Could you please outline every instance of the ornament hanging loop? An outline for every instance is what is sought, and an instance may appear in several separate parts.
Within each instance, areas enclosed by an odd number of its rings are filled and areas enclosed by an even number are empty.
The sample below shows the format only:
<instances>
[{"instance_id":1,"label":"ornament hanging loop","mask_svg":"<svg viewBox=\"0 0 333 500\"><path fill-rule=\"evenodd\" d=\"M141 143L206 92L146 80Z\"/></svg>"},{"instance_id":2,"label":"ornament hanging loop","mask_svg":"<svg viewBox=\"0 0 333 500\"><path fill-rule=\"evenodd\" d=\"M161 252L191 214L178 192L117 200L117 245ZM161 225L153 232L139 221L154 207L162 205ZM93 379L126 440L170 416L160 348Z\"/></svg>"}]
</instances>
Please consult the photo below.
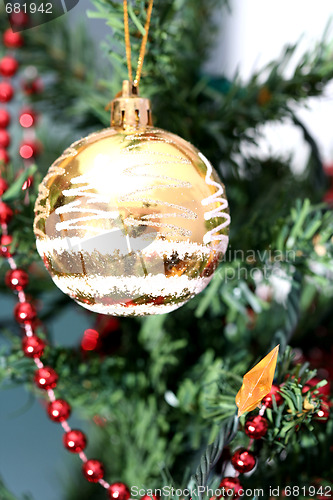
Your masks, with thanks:
<instances>
[{"instance_id":1,"label":"ornament hanging loop","mask_svg":"<svg viewBox=\"0 0 333 500\"><path fill-rule=\"evenodd\" d=\"M150 100L139 96L138 87L135 87L133 83L127 80L124 80L122 86L122 90L109 105L111 109L111 127L125 130L131 128L138 129L142 127L152 126L153 125Z\"/></svg>"},{"instance_id":2,"label":"ornament hanging loop","mask_svg":"<svg viewBox=\"0 0 333 500\"><path fill-rule=\"evenodd\" d=\"M153 6L153 0L149 0L147 11L146 23L144 28L145 32L143 36L137 65L137 69L135 79L133 80L132 66L131 57L131 48L129 28L128 2L127 0L123 0L124 22L125 43L126 49L126 55L129 81L133 82L133 87L138 88L141 77L142 70L148 38L149 29L150 25Z\"/></svg>"}]
</instances>

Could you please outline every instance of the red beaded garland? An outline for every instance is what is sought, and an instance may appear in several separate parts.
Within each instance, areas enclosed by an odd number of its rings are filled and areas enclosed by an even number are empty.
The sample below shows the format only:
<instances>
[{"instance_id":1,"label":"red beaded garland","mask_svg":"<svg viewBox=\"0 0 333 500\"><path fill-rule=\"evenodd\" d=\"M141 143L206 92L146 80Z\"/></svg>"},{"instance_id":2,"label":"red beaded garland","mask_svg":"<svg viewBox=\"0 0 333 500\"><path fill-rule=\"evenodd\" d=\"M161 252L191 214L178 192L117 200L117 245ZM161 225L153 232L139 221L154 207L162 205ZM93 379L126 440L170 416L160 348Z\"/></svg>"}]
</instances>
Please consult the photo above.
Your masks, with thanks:
<instances>
[{"instance_id":1,"label":"red beaded garland","mask_svg":"<svg viewBox=\"0 0 333 500\"><path fill-rule=\"evenodd\" d=\"M6 273L5 280L6 285L10 288L18 291L22 290L28 285L29 281L29 277L27 273L23 270L21 269L17 269L13 270L10 270Z\"/></svg>"},{"instance_id":2,"label":"red beaded garland","mask_svg":"<svg viewBox=\"0 0 333 500\"><path fill-rule=\"evenodd\" d=\"M104 477L104 468L103 463L97 460L91 459L89 460L83 464L82 469L84 477L90 482L96 483Z\"/></svg>"},{"instance_id":3,"label":"red beaded garland","mask_svg":"<svg viewBox=\"0 0 333 500\"><path fill-rule=\"evenodd\" d=\"M43 352L44 352L45 344L43 340L37 336L35 335L31 335L33 336L27 336L23 337L22 342L22 349L25 356L31 358L36 358L42 356Z\"/></svg>"},{"instance_id":4,"label":"red beaded garland","mask_svg":"<svg viewBox=\"0 0 333 500\"><path fill-rule=\"evenodd\" d=\"M67 450L73 453L78 453L82 452L85 448L87 444L87 440L86 437L82 431L78 430L73 430L66 432L63 437L63 443Z\"/></svg>"},{"instance_id":5,"label":"red beaded garland","mask_svg":"<svg viewBox=\"0 0 333 500\"><path fill-rule=\"evenodd\" d=\"M64 400L60 399L58 399L54 401L49 403L47 410L49 418L53 421L59 423L57 422L62 422L68 419L71 413L71 408L69 404Z\"/></svg>"},{"instance_id":6,"label":"red beaded garland","mask_svg":"<svg viewBox=\"0 0 333 500\"><path fill-rule=\"evenodd\" d=\"M231 459L231 462L234 468L239 472L243 473L251 471L254 467L256 463L256 459L254 454L250 451L245 448L239 448L233 455Z\"/></svg>"},{"instance_id":7,"label":"red beaded garland","mask_svg":"<svg viewBox=\"0 0 333 500\"><path fill-rule=\"evenodd\" d=\"M7 164L9 163L10 158L6 149L2 148L0 148L0 164L2 163L6 165Z\"/></svg>"},{"instance_id":8,"label":"red beaded garland","mask_svg":"<svg viewBox=\"0 0 333 500\"><path fill-rule=\"evenodd\" d=\"M46 366L43 367L38 369L35 373L34 377L34 381L37 387L41 389L47 390L52 389L57 386L58 376L54 369L50 367Z\"/></svg>"},{"instance_id":9,"label":"red beaded garland","mask_svg":"<svg viewBox=\"0 0 333 500\"><path fill-rule=\"evenodd\" d=\"M9 29L8 29L4 32L3 37L3 41L4 45L8 48L18 48L20 47L25 43L21 34L17 32L14 33L10 27Z\"/></svg>"},{"instance_id":10,"label":"red beaded garland","mask_svg":"<svg viewBox=\"0 0 333 500\"><path fill-rule=\"evenodd\" d=\"M2 235L0 239L0 256L5 257L3 258L8 258L12 255L8 247L11 245L13 239L11 235Z\"/></svg>"},{"instance_id":11,"label":"red beaded garland","mask_svg":"<svg viewBox=\"0 0 333 500\"><path fill-rule=\"evenodd\" d=\"M30 303L28 302L20 302L15 306L14 311L14 316L17 322L20 323L30 323L36 318L37 314L35 307Z\"/></svg>"},{"instance_id":12,"label":"red beaded garland","mask_svg":"<svg viewBox=\"0 0 333 500\"><path fill-rule=\"evenodd\" d=\"M0 109L0 128L5 128L9 126L10 122L10 116L9 112L5 109Z\"/></svg>"},{"instance_id":13,"label":"red beaded garland","mask_svg":"<svg viewBox=\"0 0 333 500\"><path fill-rule=\"evenodd\" d=\"M130 491L127 485L121 482L117 482L112 484L111 484L108 490L109 497L110 499L119 500L128 500L130 497Z\"/></svg>"},{"instance_id":14,"label":"red beaded garland","mask_svg":"<svg viewBox=\"0 0 333 500\"><path fill-rule=\"evenodd\" d=\"M280 406L283 402L283 398L280 393L279 391L279 387L274 385L273 384L270 393L263 398L262 400L262 404L268 408L272 408L273 406L273 396L275 397L275 401L277 406Z\"/></svg>"},{"instance_id":15,"label":"red beaded garland","mask_svg":"<svg viewBox=\"0 0 333 500\"><path fill-rule=\"evenodd\" d=\"M1 201L0 204L0 223L8 224L12 218L13 216L13 212L11 208L5 203Z\"/></svg>"},{"instance_id":16,"label":"red beaded garland","mask_svg":"<svg viewBox=\"0 0 333 500\"><path fill-rule=\"evenodd\" d=\"M1 102L5 103L10 101L13 98L14 94L14 90L11 84L5 81L1 81L3 82L0 82L0 102Z\"/></svg>"},{"instance_id":17,"label":"red beaded garland","mask_svg":"<svg viewBox=\"0 0 333 500\"><path fill-rule=\"evenodd\" d=\"M4 56L0 61L0 74L5 77L10 77L14 76L17 71L19 65L16 59L10 56Z\"/></svg>"},{"instance_id":18,"label":"red beaded garland","mask_svg":"<svg viewBox=\"0 0 333 500\"><path fill-rule=\"evenodd\" d=\"M244 428L245 433L252 439L259 439L265 436L267 432L268 428L268 422L266 418L260 415L256 415L256 416L249 417L246 421Z\"/></svg>"},{"instance_id":19,"label":"red beaded garland","mask_svg":"<svg viewBox=\"0 0 333 500\"><path fill-rule=\"evenodd\" d=\"M219 490L220 489L224 488L225 497L227 498L231 498L235 500L239 498L240 498L240 491L244 489L243 488L238 478L236 477L225 477L221 482L219 486ZM233 490L233 494L229 496L228 497L229 492L231 490Z\"/></svg>"},{"instance_id":20,"label":"red beaded garland","mask_svg":"<svg viewBox=\"0 0 333 500\"><path fill-rule=\"evenodd\" d=\"M8 183L5 181L6 180L0 177L0 196L2 196L8 188Z\"/></svg>"},{"instance_id":21,"label":"red beaded garland","mask_svg":"<svg viewBox=\"0 0 333 500\"><path fill-rule=\"evenodd\" d=\"M4 129L0 129L0 147L5 148L7 148L10 144L11 139L9 133Z\"/></svg>"}]
</instances>

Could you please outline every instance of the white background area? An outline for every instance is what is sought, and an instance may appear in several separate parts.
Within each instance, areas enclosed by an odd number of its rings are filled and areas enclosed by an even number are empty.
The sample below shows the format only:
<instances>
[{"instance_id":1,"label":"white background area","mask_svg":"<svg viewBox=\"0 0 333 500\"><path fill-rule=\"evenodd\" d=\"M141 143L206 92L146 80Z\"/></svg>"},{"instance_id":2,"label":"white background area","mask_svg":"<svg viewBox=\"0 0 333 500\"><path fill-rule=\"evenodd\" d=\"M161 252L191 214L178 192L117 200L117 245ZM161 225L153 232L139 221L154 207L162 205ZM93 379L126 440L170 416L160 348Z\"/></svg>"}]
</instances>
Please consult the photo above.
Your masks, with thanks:
<instances>
[{"instance_id":1,"label":"white background area","mask_svg":"<svg viewBox=\"0 0 333 500\"><path fill-rule=\"evenodd\" d=\"M294 44L300 41L295 57L286 73L289 77L300 55L309 49L314 49L317 42L321 40L330 19L333 21L333 0L230 0L232 11L229 15L219 14L218 22L221 28L217 43L205 68L210 73L224 75L231 80L237 72L245 83L255 71L259 70L268 63L280 57L286 44ZM297 108L297 116L304 121L319 145L324 163L333 163L333 131L332 127L333 107L333 85L329 85L323 97L310 99ZM286 124L272 124L264 127L265 139L261 140L259 149L263 155L270 151L279 154L293 153L293 166L300 171L305 163L309 151L302 138L302 134L294 125ZM329 39L333 41L333 22L329 32Z\"/></svg>"}]
</instances>

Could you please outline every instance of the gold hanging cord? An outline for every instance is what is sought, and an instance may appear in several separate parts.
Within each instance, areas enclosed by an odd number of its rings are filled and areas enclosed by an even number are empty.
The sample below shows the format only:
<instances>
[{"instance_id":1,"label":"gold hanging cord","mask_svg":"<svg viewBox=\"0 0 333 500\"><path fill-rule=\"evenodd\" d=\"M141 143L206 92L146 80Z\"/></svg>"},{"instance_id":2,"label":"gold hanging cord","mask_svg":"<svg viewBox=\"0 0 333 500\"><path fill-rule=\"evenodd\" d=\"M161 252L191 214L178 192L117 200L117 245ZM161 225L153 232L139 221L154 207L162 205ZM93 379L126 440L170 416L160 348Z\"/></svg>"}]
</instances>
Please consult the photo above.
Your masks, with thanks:
<instances>
[{"instance_id":1,"label":"gold hanging cord","mask_svg":"<svg viewBox=\"0 0 333 500\"><path fill-rule=\"evenodd\" d=\"M128 74L130 82L133 82L133 87L138 88L141 76L145 53L149 30L150 24L153 5L153 0L149 0L147 11L147 17L145 25L145 33L143 36L139 55L136 74L134 81L133 80L133 76L131 60L131 48L129 28L128 2L127 0L123 0L124 20L125 41L126 49L126 54L128 70Z\"/></svg>"}]
</instances>

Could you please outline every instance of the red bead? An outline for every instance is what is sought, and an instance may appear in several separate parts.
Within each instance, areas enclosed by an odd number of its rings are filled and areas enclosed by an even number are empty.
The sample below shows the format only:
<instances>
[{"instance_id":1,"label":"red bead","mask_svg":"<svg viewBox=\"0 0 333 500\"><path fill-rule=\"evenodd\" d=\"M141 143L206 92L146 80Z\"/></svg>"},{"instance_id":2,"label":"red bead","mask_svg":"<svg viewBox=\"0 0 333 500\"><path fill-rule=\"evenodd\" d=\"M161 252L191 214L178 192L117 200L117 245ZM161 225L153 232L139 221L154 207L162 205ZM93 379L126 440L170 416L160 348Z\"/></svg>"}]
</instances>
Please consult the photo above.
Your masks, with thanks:
<instances>
[{"instance_id":1,"label":"red bead","mask_svg":"<svg viewBox=\"0 0 333 500\"><path fill-rule=\"evenodd\" d=\"M36 318L37 314L36 310L32 304L28 302L23 302L17 304L14 309L14 316L17 322L20 323L30 323Z\"/></svg>"},{"instance_id":2,"label":"red bead","mask_svg":"<svg viewBox=\"0 0 333 500\"><path fill-rule=\"evenodd\" d=\"M29 95L41 93L43 90L43 83L41 79L39 78L35 78L37 79L23 81L22 85L22 89L26 95Z\"/></svg>"},{"instance_id":3,"label":"red bead","mask_svg":"<svg viewBox=\"0 0 333 500\"><path fill-rule=\"evenodd\" d=\"M103 465L100 461L92 459L84 463L82 467L84 477L90 482L96 483L101 479L104 477L104 467Z\"/></svg>"},{"instance_id":4,"label":"red bead","mask_svg":"<svg viewBox=\"0 0 333 500\"><path fill-rule=\"evenodd\" d=\"M0 223L3 224L8 224L12 218L13 216L13 212L11 208L5 203L4 202L0 202Z\"/></svg>"},{"instance_id":5,"label":"red bead","mask_svg":"<svg viewBox=\"0 0 333 500\"><path fill-rule=\"evenodd\" d=\"M268 428L268 422L266 418L262 416L258 415L250 417L246 420L246 422L244 428L245 433L252 439L259 439L265 436L267 432Z\"/></svg>"},{"instance_id":6,"label":"red bead","mask_svg":"<svg viewBox=\"0 0 333 500\"><path fill-rule=\"evenodd\" d=\"M108 490L109 497L110 499L121 500L128 500L130 497L130 491L127 485L123 483L119 482L118 482L111 484Z\"/></svg>"},{"instance_id":7,"label":"red bead","mask_svg":"<svg viewBox=\"0 0 333 500\"><path fill-rule=\"evenodd\" d=\"M54 369L50 367L46 366L44 366L44 367L37 370L36 371L34 377L34 381L37 387L41 389L47 390L52 389L57 386L58 376Z\"/></svg>"},{"instance_id":8,"label":"red bead","mask_svg":"<svg viewBox=\"0 0 333 500\"><path fill-rule=\"evenodd\" d=\"M79 453L83 451L85 449L87 442L86 435L85 437L84 433L79 430L72 430L70 431L65 433L63 437L63 441L64 445L67 449L68 450L73 453Z\"/></svg>"},{"instance_id":9,"label":"red bead","mask_svg":"<svg viewBox=\"0 0 333 500\"><path fill-rule=\"evenodd\" d=\"M23 111L22 111L19 118L20 125L25 128L28 128L34 125L36 121L36 113L34 113L34 111L28 109Z\"/></svg>"},{"instance_id":10,"label":"red bead","mask_svg":"<svg viewBox=\"0 0 333 500\"><path fill-rule=\"evenodd\" d=\"M272 408L273 406L273 396L275 397L275 401L277 406L280 406L283 402L283 398L279 392L279 387L274 385L273 384L270 393L263 398L262 400L262 404L268 408Z\"/></svg>"},{"instance_id":11,"label":"red bead","mask_svg":"<svg viewBox=\"0 0 333 500\"><path fill-rule=\"evenodd\" d=\"M253 453L245 448L239 448L233 455L231 459L231 462L233 466L238 472L245 473L250 471L254 468L256 463L256 459Z\"/></svg>"},{"instance_id":12,"label":"red bead","mask_svg":"<svg viewBox=\"0 0 333 500\"><path fill-rule=\"evenodd\" d=\"M24 353L25 356L31 358L37 358L41 357L44 351L45 345L44 341L40 338L37 336L33 335L29 337L27 336L23 337L22 342L22 349Z\"/></svg>"},{"instance_id":13,"label":"red bead","mask_svg":"<svg viewBox=\"0 0 333 500\"><path fill-rule=\"evenodd\" d=\"M9 145L11 140L10 137L9 133L4 129L0 129L0 147L3 148L7 148Z\"/></svg>"},{"instance_id":14,"label":"red bead","mask_svg":"<svg viewBox=\"0 0 333 500\"><path fill-rule=\"evenodd\" d=\"M18 27L23 27L28 25L29 23L29 16L23 11L18 11L20 12L15 12L10 15L10 23L15 26Z\"/></svg>"},{"instance_id":15,"label":"red bead","mask_svg":"<svg viewBox=\"0 0 333 500\"><path fill-rule=\"evenodd\" d=\"M5 280L6 285L10 288L14 290L20 291L24 289L28 284L29 283L29 279L28 275L24 270L20 269L14 269L16 270L11 270L6 273Z\"/></svg>"},{"instance_id":16,"label":"red bead","mask_svg":"<svg viewBox=\"0 0 333 500\"><path fill-rule=\"evenodd\" d=\"M16 59L10 56L4 56L0 61L0 74L5 77L10 77L14 76L17 71L19 65Z\"/></svg>"},{"instance_id":17,"label":"red bead","mask_svg":"<svg viewBox=\"0 0 333 500\"><path fill-rule=\"evenodd\" d=\"M31 187L33 184L34 179L33 176L29 176L24 182L22 186L22 190L25 190Z\"/></svg>"},{"instance_id":18,"label":"red bead","mask_svg":"<svg viewBox=\"0 0 333 500\"><path fill-rule=\"evenodd\" d=\"M309 391L312 387L316 385L322 381L323 380L318 377L314 377L307 382L306 385L303 386L302 393L305 393ZM330 394L330 385L328 381L324 386L320 387L315 390L320 394L325 396L329 396Z\"/></svg>"},{"instance_id":19,"label":"red bead","mask_svg":"<svg viewBox=\"0 0 333 500\"><path fill-rule=\"evenodd\" d=\"M8 188L8 184L4 179L0 177L0 196L2 196Z\"/></svg>"},{"instance_id":20,"label":"red bead","mask_svg":"<svg viewBox=\"0 0 333 500\"><path fill-rule=\"evenodd\" d=\"M12 255L8 247L11 245L13 239L11 235L2 235L0 239L0 256L7 258L11 256Z\"/></svg>"},{"instance_id":21,"label":"red bead","mask_svg":"<svg viewBox=\"0 0 333 500\"><path fill-rule=\"evenodd\" d=\"M85 351L91 351L95 350L99 342L99 334L96 330L92 329L88 329L84 331L84 334L81 343L81 348Z\"/></svg>"},{"instance_id":22,"label":"red bead","mask_svg":"<svg viewBox=\"0 0 333 500\"><path fill-rule=\"evenodd\" d=\"M326 423L329 417L330 413L329 407L328 403L324 402L323 402L319 410L317 411L315 419L319 422L324 423Z\"/></svg>"},{"instance_id":23,"label":"red bead","mask_svg":"<svg viewBox=\"0 0 333 500\"><path fill-rule=\"evenodd\" d=\"M4 32L3 37L3 41L4 45L8 48L18 48L20 47L25 43L21 34L17 32L14 33L10 27L9 29L8 29Z\"/></svg>"},{"instance_id":24,"label":"red bead","mask_svg":"<svg viewBox=\"0 0 333 500\"><path fill-rule=\"evenodd\" d=\"M226 498L231 498L235 500L239 498L240 498L240 491L244 489L243 488L238 478L236 477L225 477L221 482L219 486L219 490L220 489L224 488L224 491L222 495Z\"/></svg>"},{"instance_id":25,"label":"red bead","mask_svg":"<svg viewBox=\"0 0 333 500\"><path fill-rule=\"evenodd\" d=\"M29 159L38 154L40 149L38 144L35 142L26 142L22 143L19 150L20 156L24 159Z\"/></svg>"},{"instance_id":26,"label":"red bead","mask_svg":"<svg viewBox=\"0 0 333 500\"><path fill-rule=\"evenodd\" d=\"M5 128L9 126L10 122L10 116L9 112L5 109L0 109L0 128Z\"/></svg>"},{"instance_id":27,"label":"red bead","mask_svg":"<svg viewBox=\"0 0 333 500\"><path fill-rule=\"evenodd\" d=\"M2 148L0 148L0 166L2 163L6 165L9 163L10 159L10 158L6 149Z\"/></svg>"},{"instance_id":28,"label":"red bead","mask_svg":"<svg viewBox=\"0 0 333 500\"><path fill-rule=\"evenodd\" d=\"M0 102L4 102L2 103L8 102L12 99L14 95L14 91L12 85L9 83L5 81L1 81L3 82L0 82Z\"/></svg>"},{"instance_id":29,"label":"red bead","mask_svg":"<svg viewBox=\"0 0 333 500\"><path fill-rule=\"evenodd\" d=\"M71 413L71 407L65 400L59 399L49 403L47 410L49 418L53 421L56 422L62 422L68 419Z\"/></svg>"}]
</instances>

